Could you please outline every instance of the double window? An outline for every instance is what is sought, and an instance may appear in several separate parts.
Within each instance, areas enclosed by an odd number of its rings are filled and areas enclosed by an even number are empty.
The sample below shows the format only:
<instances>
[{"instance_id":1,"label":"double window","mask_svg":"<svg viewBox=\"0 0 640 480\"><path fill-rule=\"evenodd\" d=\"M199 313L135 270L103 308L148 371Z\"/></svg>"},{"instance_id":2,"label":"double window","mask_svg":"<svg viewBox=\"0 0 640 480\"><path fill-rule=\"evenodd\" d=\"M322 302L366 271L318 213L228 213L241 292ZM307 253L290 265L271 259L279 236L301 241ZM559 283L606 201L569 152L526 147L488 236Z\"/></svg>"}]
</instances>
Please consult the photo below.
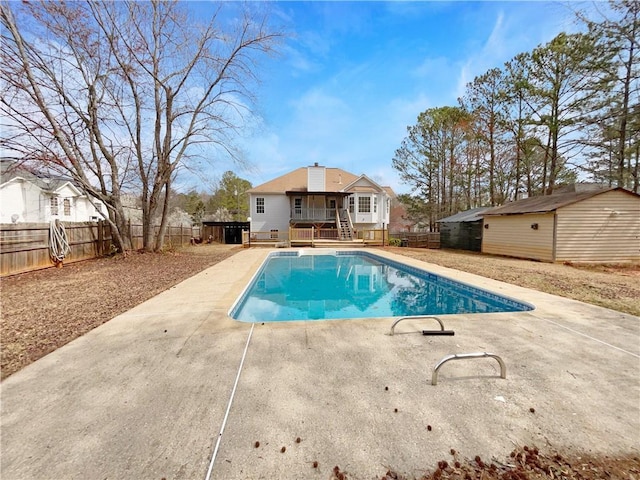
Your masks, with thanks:
<instances>
[{"instance_id":1,"label":"double window","mask_svg":"<svg viewBox=\"0 0 640 480\"><path fill-rule=\"evenodd\" d=\"M71 216L71 198L64 198L60 203L60 198L55 196L50 198L50 207L51 215L54 216L60 215L60 207L62 202L62 208L64 216Z\"/></svg>"}]
</instances>

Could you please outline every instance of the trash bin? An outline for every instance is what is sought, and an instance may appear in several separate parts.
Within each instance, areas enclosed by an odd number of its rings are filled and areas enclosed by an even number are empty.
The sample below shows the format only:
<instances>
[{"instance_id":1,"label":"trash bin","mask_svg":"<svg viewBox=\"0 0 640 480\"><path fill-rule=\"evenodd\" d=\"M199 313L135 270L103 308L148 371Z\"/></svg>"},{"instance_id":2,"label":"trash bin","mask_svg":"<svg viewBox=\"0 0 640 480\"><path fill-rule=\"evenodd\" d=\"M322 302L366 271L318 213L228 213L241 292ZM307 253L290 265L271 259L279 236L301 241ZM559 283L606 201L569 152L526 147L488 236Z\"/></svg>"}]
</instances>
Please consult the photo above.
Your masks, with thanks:
<instances>
[{"instance_id":1,"label":"trash bin","mask_svg":"<svg viewBox=\"0 0 640 480\"><path fill-rule=\"evenodd\" d=\"M401 238L401 247L408 247L409 242L407 238L403 238L402 240Z\"/></svg>"}]
</instances>

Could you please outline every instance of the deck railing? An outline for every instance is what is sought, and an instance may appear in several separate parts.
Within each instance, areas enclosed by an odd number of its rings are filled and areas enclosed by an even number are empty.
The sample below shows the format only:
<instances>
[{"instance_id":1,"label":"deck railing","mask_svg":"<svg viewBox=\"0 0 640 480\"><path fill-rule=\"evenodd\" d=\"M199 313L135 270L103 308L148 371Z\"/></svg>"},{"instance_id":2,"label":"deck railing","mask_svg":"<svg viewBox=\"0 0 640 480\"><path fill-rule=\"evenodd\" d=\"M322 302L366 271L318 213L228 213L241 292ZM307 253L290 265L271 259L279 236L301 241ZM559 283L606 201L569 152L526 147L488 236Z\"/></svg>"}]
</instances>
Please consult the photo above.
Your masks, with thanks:
<instances>
[{"instance_id":1,"label":"deck railing","mask_svg":"<svg viewBox=\"0 0 640 480\"><path fill-rule=\"evenodd\" d=\"M245 230L242 233L242 242L244 246L251 246L251 244L260 245L273 245L285 242L288 244L289 237L287 231L273 230L275 231L253 231L249 232Z\"/></svg>"},{"instance_id":2,"label":"deck railing","mask_svg":"<svg viewBox=\"0 0 640 480\"><path fill-rule=\"evenodd\" d=\"M328 221L335 222L336 218L336 210L327 208L295 208L295 207L291 209L291 219L297 221Z\"/></svg>"},{"instance_id":3,"label":"deck railing","mask_svg":"<svg viewBox=\"0 0 640 480\"><path fill-rule=\"evenodd\" d=\"M388 232L383 229L361 229L356 232L356 238L363 240L365 244L378 245L383 245L384 243L388 243Z\"/></svg>"},{"instance_id":4,"label":"deck railing","mask_svg":"<svg viewBox=\"0 0 640 480\"><path fill-rule=\"evenodd\" d=\"M291 227L288 232L284 231L243 231L243 245L248 247L252 245L257 246L269 246L286 244L289 245L314 245L314 242L331 241L340 241L339 236L339 231L335 228L318 228L314 227L300 228L295 228ZM365 229L357 232L355 241L363 244L375 246L382 246L388 243L387 230L379 229Z\"/></svg>"},{"instance_id":5,"label":"deck railing","mask_svg":"<svg viewBox=\"0 0 640 480\"><path fill-rule=\"evenodd\" d=\"M337 229L333 228L323 228L309 227L307 228L290 228L290 232L289 237L292 242L299 242L317 240L337 240L339 237L339 233Z\"/></svg>"}]
</instances>

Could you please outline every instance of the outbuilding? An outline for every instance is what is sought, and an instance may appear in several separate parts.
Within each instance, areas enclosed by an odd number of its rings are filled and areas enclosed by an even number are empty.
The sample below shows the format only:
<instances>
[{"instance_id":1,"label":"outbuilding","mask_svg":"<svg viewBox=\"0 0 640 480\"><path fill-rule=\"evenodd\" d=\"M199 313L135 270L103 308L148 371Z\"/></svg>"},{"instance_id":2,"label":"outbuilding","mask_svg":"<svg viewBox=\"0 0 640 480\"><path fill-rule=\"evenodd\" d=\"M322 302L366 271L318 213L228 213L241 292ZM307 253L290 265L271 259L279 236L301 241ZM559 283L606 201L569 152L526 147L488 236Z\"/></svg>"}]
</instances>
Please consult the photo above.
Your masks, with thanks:
<instances>
[{"instance_id":1,"label":"outbuilding","mask_svg":"<svg viewBox=\"0 0 640 480\"><path fill-rule=\"evenodd\" d=\"M202 240L206 242L213 242L227 244L242 244L242 232L250 229L250 222L226 221L202 221Z\"/></svg>"},{"instance_id":2,"label":"outbuilding","mask_svg":"<svg viewBox=\"0 0 640 480\"><path fill-rule=\"evenodd\" d=\"M483 217L482 253L503 255L549 262L572 262L611 263L640 261L640 195L622 188L603 189L571 192L524 199L485 211Z\"/></svg>"},{"instance_id":3,"label":"outbuilding","mask_svg":"<svg viewBox=\"0 0 640 480\"><path fill-rule=\"evenodd\" d=\"M444 218L438 221L440 225L440 244L441 248L445 248L467 250L480 252L482 243L483 223L482 213L490 209L492 207L478 207L458 213L454 215Z\"/></svg>"}]
</instances>

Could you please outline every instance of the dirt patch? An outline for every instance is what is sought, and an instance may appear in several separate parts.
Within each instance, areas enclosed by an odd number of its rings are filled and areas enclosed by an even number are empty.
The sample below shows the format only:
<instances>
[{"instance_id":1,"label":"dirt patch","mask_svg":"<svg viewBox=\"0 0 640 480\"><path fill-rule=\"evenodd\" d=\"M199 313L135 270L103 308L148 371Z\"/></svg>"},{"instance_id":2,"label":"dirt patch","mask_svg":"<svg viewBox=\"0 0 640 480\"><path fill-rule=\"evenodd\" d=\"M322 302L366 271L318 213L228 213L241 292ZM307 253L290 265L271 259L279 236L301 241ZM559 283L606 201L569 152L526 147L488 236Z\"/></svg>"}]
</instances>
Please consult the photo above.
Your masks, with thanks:
<instances>
[{"instance_id":1,"label":"dirt patch","mask_svg":"<svg viewBox=\"0 0 640 480\"><path fill-rule=\"evenodd\" d=\"M241 247L228 245L203 245L195 247L189 247L176 252L159 254L131 252L126 256L119 255L69 264L61 268L52 268L6 277L1 280L2 310L0 320L1 378L5 378L36 360L109 320L197 273L233 255Z\"/></svg>"}]
</instances>

